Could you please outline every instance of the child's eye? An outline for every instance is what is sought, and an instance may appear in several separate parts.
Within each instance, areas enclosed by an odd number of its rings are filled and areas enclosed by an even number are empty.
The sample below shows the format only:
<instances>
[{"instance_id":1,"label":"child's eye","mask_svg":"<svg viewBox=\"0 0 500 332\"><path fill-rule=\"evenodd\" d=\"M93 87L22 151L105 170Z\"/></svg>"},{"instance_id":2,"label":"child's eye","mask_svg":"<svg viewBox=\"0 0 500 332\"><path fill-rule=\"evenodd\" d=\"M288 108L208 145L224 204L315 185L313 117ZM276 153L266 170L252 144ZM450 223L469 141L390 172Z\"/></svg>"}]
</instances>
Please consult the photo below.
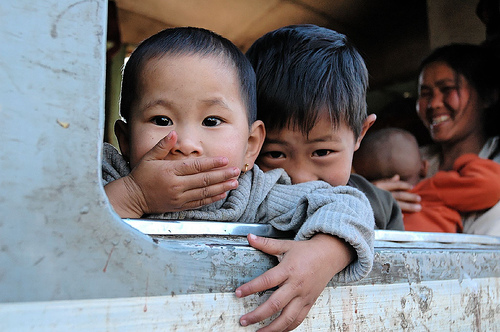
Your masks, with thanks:
<instances>
[{"instance_id":1,"label":"child's eye","mask_svg":"<svg viewBox=\"0 0 500 332\"><path fill-rule=\"evenodd\" d=\"M159 126L169 126L173 125L173 124L172 120L168 117L164 116L155 116L152 120L153 123Z\"/></svg>"},{"instance_id":2,"label":"child's eye","mask_svg":"<svg viewBox=\"0 0 500 332\"><path fill-rule=\"evenodd\" d=\"M269 152L265 152L264 155L273 159L284 158L286 157L285 154L279 151L267 151Z\"/></svg>"},{"instance_id":3,"label":"child's eye","mask_svg":"<svg viewBox=\"0 0 500 332\"><path fill-rule=\"evenodd\" d=\"M332 150L324 149L319 149L321 150L317 150L312 153L313 156L321 157L326 156L332 153L333 152Z\"/></svg>"},{"instance_id":4,"label":"child's eye","mask_svg":"<svg viewBox=\"0 0 500 332\"><path fill-rule=\"evenodd\" d=\"M220 119L216 117L208 117L204 119L202 123L205 126L210 127L214 127L220 125L223 121Z\"/></svg>"}]
</instances>

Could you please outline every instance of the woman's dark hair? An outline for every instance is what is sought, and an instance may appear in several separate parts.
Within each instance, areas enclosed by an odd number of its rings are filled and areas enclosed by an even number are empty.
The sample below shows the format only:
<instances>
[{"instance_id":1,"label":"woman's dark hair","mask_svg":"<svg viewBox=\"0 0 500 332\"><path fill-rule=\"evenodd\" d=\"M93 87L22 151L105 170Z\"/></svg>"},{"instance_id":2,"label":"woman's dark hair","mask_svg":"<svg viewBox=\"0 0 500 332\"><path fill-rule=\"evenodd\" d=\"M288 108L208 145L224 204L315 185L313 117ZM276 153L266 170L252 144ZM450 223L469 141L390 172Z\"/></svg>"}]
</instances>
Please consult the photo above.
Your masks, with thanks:
<instances>
[{"instance_id":1,"label":"woman's dark hair","mask_svg":"<svg viewBox=\"0 0 500 332\"><path fill-rule=\"evenodd\" d=\"M240 83L240 89L241 97L247 109L248 120L250 125L256 120L256 113L255 74L251 65L245 56L232 42L221 36L206 29L190 27L175 28L165 29L143 41L133 52L126 64L123 73L120 104L120 114L127 123L130 119L131 107L139 95L139 78L146 63L152 59L157 59L166 56L191 55L220 57L236 70Z\"/></svg>"},{"instance_id":2,"label":"woman's dark hair","mask_svg":"<svg viewBox=\"0 0 500 332\"><path fill-rule=\"evenodd\" d=\"M457 75L462 75L473 89L477 92L479 96L488 106L484 109L483 113L486 137L499 135L500 106L499 100L500 88L500 62L491 49L479 45L467 44L449 44L436 49L422 61L419 70L420 74L426 66L432 63L442 62L449 66Z\"/></svg>"},{"instance_id":3,"label":"woman's dark hair","mask_svg":"<svg viewBox=\"0 0 500 332\"><path fill-rule=\"evenodd\" d=\"M257 40L246 53L256 72L257 80L257 118L263 121L268 130L280 130L284 128L300 129L304 134L308 134L325 108L334 126L338 125L341 121L346 123L354 133L357 139L362 129L363 123L366 118L366 92L368 84L368 73L362 57L344 35L329 29L312 25L291 25L268 33Z\"/></svg>"}]
</instances>

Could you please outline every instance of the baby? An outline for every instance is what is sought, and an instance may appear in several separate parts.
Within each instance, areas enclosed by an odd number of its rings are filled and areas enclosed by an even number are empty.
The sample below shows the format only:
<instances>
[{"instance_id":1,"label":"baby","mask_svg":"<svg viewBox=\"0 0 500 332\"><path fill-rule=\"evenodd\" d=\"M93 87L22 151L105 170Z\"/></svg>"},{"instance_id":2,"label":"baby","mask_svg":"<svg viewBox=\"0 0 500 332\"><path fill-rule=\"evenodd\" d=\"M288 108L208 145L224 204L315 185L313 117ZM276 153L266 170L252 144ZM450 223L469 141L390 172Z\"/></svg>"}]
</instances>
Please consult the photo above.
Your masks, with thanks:
<instances>
[{"instance_id":1,"label":"baby","mask_svg":"<svg viewBox=\"0 0 500 332\"><path fill-rule=\"evenodd\" d=\"M196 28L175 28L162 31L141 43L131 56L124 69L120 110L123 118L116 123L115 129L122 155L110 145L105 145L103 165L103 180L108 197L116 212L123 218L146 217L150 218L269 223L278 229L296 231L296 241L269 239L249 235L248 240L253 247L281 258L278 265L255 279L237 288L235 296L242 297L277 287L269 299L253 311L240 317L240 324L244 326L261 321L281 311L280 315L264 329L279 331L296 328L302 321L329 280L348 282L359 280L368 274L373 264L373 212L364 194L351 187L342 186L334 187L319 181L293 185L283 169L264 173L254 164L264 140L265 132L263 122L256 120L255 73L243 53L228 40L207 30ZM191 183L183 187L191 198L169 196L169 191L178 192L186 175ZM187 210L185 202L199 208ZM215 203L203 205L206 199ZM208 185L210 193L204 191Z\"/></svg>"},{"instance_id":2,"label":"baby","mask_svg":"<svg viewBox=\"0 0 500 332\"><path fill-rule=\"evenodd\" d=\"M422 208L420 212L408 213L404 215L404 221L405 229L411 231L442 232L462 232L462 218L461 214L490 208L500 200L500 165L492 160L482 159L473 154L466 154L459 157L454 164L453 171L440 171L430 178L424 179L427 172L427 161L422 159L416 138L410 133L404 130L396 128L385 128L366 135L359 149L354 155L353 165L356 172L371 181L388 178L399 175L400 179L413 185L411 192L420 195Z\"/></svg>"},{"instance_id":3,"label":"baby","mask_svg":"<svg viewBox=\"0 0 500 332\"><path fill-rule=\"evenodd\" d=\"M353 160L353 166L356 173L361 175L370 181L374 181L386 178L390 178L397 174L401 180L409 183L414 186L427 175L427 161L423 160L421 156L416 138L409 132L405 130L397 128L384 128L367 134L359 149L355 152Z\"/></svg>"}]
</instances>

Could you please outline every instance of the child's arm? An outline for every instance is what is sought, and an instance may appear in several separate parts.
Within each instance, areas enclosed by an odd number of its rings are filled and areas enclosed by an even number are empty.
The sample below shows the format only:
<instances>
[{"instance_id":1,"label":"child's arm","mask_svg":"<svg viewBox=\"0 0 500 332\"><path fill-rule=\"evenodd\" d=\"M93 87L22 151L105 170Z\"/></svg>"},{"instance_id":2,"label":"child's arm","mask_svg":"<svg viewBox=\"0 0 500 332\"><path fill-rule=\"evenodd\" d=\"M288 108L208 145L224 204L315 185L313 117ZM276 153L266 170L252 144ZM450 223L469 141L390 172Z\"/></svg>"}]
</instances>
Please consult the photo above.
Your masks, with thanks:
<instances>
[{"instance_id":1,"label":"child's arm","mask_svg":"<svg viewBox=\"0 0 500 332\"><path fill-rule=\"evenodd\" d=\"M281 331L294 329L301 324L318 297L332 277L346 267L356 256L353 248L338 238L327 234L317 234L307 241L278 240L260 237L250 234L248 240L251 246L269 254L277 256L280 263L260 276L236 289L236 297L242 297L279 286L273 293L268 300L253 311L240 317L240 324L245 326L259 322L281 311L280 315L271 324L258 331ZM324 262L331 262L329 265Z\"/></svg>"},{"instance_id":2,"label":"child's arm","mask_svg":"<svg viewBox=\"0 0 500 332\"><path fill-rule=\"evenodd\" d=\"M299 185L286 185L282 187L279 194L268 194L268 203L270 207L277 207L268 210L269 221L274 227L283 230L300 228L294 241L266 240L266 244L259 247L276 256L285 252L284 258L279 265L237 289L236 295L241 297L273 287L279 287L268 300L252 312L245 315L239 320L243 324L251 324L271 316L281 310L281 315L263 331L272 330L281 331L300 324L329 280L341 282L350 282L360 280L370 272L373 262L374 216L370 204L365 195L355 188L344 186L332 187L322 182L310 182ZM299 192L307 186L311 191L294 204L294 210L289 205L295 192Z\"/></svg>"},{"instance_id":3,"label":"child's arm","mask_svg":"<svg viewBox=\"0 0 500 332\"><path fill-rule=\"evenodd\" d=\"M134 169L127 175L109 183L104 188L111 204L121 218L138 218L145 214L169 212L196 208L224 198L227 191L234 189L238 186L237 178L241 172L237 167L226 168L228 161L225 157L179 160L164 160L175 143L176 137L175 133L164 138L145 155Z\"/></svg>"}]
</instances>

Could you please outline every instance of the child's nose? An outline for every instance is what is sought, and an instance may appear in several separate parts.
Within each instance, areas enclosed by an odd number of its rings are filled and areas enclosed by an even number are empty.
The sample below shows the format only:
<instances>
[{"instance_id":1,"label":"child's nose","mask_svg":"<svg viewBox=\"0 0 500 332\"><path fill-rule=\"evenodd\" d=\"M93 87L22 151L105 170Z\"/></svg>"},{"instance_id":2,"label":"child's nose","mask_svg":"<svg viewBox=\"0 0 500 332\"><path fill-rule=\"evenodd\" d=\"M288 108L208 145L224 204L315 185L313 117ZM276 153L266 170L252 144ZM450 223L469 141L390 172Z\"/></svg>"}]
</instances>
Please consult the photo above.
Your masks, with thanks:
<instances>
[{"instance_id":1,"label":"child's nose","mask_svg":"<svg viewBox=\"0 0 500 332\"><path fill-rule=\"evenodd\" d=\"M300 170L295 170L290 172L289 175L291 179L293 184L302 183L312 181L316 181L320 179L314 174L314 173L302 170L298 169Z\"/></svg>"},{"instance_id":2,"label":"child's nose","mask_svg":"<svg viewBox=\"0 0 500 332\"><path fill-rule=\"evenodd\" d=\"M201 141L196 135L182 134L178 133L178 137L177 141L172 150L172 154L176 155L189 156L198 156L202 155L202 148Z\"/></svg>"}]
</instances>

